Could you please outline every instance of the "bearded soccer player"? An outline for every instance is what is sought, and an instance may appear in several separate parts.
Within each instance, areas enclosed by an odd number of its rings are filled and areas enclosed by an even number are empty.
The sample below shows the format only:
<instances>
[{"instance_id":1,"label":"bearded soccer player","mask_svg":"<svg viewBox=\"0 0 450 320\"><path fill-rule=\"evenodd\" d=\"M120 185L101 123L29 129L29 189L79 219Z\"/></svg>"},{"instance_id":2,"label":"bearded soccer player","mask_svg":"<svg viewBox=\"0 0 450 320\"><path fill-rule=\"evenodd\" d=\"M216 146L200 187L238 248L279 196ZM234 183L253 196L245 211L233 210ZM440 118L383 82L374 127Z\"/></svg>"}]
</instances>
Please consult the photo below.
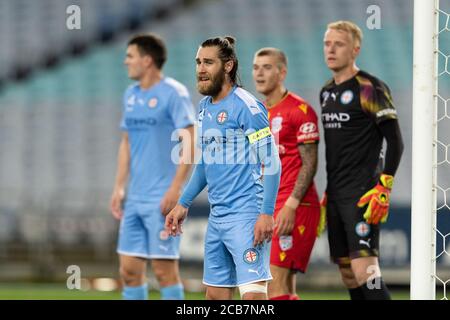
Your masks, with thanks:
<instances>
[{"instance_id":1,"label":"bearded soccer player","mask_svg":"<svg viewBox=\"0 0 450 320\"><path fill-rule=\"evenodd\" d=\"M165 216L176 204L190 169L193 158L193 124L195 120L194 111L188 92L185 86L173 79L162 74L162 68L166 60L166 48L162 39L154 34L134 36L128 43L125 62L129 77L137 82L129 87L124 94L121 128L124 131L119 149L117 172L116 179L110 205L113 216L121 221L119 233L118 250L120 261L120 273L123 283L123 299L138 300L148 298L146 275L147 260L151 261L152 270L159 284L162 299L184 299L184 294L178 268L179 250L179 238L170 238L164 227ZM173 159L171 155L178 141L173 141L174 132L182 139L182 155L180 159ZM125 200L125 188L128 186Z\"/></svg>"},{"instance_id":2,"label":"bearded soccer player","mask_svg":"<svg viewBox=\"0 0 450 320\"><path fill-rule=\"evenodd\" d=\"M319 133L316 114L312 107L302 98L287 90L284 83L287 72L287 59L285 54L277 48L262 48L255 53L253 64L253 77L256 90L265 97L265 105L269 112L269 119L271 130L277 144L282 166L281 180L275 208L275 231L272 238L272 242L270 267L273 278L269 285L269 298L275 300L297 300L296 289L296 272L305 273L318 231L320 212L319 200L313 179L317 169Z\"/></svg>"},{"instance_id":3,"label":"bearded soccer player","mask_svg":"<svg viewBox=\"0 0 450 320\"><path fill-rule=\"evenodd\" d=\"M206 299L232 299L234 287L238 287L243 300L267 299L267 282L272 279L269 264L271 239L273 230L273 214L280 176L280 165L276 146L270 131L266 110L263 104L245 90L239 87L237 82L238 60L235 52L234 37L218 37L205 40L198 50L196 58L197 84L198 91L206 97L200 102L198 123L199 139L202 157L177 205L166 217L166 226L173 236L179 234L190 205L204 187L208 185L208 196L211 208L205 240L204 269L203 283L207 286ZM264 164L264 176L262 170Z\"/></svg>"},{"instance_id":4,"label":"bearded soccer player","mask_svg":"<svg viewBox=\"0 0 450 320\"><path fill-rule=\"evenodd\" d=\"M362 33L358 26L348 21L338 21L329 24L324 36L324 50L325 62L334 77L327 82L320 92L320 101L322 108L322 120L325 132L327 179L326 193L323 198L322 204L327 213L329 242L331 258L338 264L342 279L353 300L390 300L390 293L382 278L378 260L380 224L387 220L391 192L395 175L404 149L396 111L389 88L384 82L357 67L355 61L360 52ZM381 153L384 138L387 144L384 165Z\"/></svg>"}]
</instances>

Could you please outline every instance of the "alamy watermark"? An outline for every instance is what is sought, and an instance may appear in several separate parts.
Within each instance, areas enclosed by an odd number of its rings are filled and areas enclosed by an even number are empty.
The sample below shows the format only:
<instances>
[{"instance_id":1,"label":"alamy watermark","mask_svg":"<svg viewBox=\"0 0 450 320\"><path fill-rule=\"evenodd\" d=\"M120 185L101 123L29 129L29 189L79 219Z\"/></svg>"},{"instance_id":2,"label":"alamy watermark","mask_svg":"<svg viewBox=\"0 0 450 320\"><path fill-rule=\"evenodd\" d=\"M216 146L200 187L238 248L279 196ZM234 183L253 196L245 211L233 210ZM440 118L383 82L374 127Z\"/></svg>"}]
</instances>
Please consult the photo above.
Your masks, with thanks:
<instances>
[{"instance_id":1,"label":"alamy watermark","mask_svg":"<svg viewBox=\"0 0 450 320\"><path fill-rule=\"evenodd\" d=\"M367 7L366 12L369 16L366 21L366 26L369 30L380 29L381 29L381 8L377 5L371 5Z\"/></svg>"},{"instance_id":2,"label":"alamy watermark","mask_svg":"<svg viewBox=\"0 0 450 320\"><path fill-rule=\"evenodd\" d=\"M66 17L66 28L69 30L80 30L81 28L81 8L77 5L71 5L66 8L67 19Z\"/></svg>"},{"instance_id":3,"label":"alamy watermark","mask_svg":"<svg viewBox=\"0 0 450 320\"><path fill-rule=\"evenodd\" d=\"M67 278L66 285L69 290L75 290L73 289L80 290L81 288L81 268L77 265L71 265L67 267L66 272L66 273L71 275Z\"/></svg>"}]
</instances>

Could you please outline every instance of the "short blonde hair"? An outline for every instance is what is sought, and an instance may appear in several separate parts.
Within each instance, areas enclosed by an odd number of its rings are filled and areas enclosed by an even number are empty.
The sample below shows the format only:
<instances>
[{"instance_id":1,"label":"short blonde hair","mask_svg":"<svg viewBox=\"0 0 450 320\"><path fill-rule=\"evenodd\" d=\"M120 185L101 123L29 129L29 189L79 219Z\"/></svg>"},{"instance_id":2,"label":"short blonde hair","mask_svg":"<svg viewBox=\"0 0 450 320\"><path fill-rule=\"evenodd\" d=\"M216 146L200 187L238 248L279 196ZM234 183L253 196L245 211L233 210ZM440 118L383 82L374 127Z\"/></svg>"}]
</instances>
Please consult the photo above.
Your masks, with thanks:
<instances>
[{"instance_id":1,"label":"short blonde hair","mask_svg":"<svg viewBox=\"0 0 450 320\"><path fill-rule=\"evenodd\" d=\"M362 41L363 37L363 34L360 28L354 23L350 21L347 21L342 20L334 22L328 24L326 28L346 32L350 34L355 44L361 46Z\"/></svg>"},{"instance_id":2,"label":"short blonde hair","mask_svg":"<svg viewBox=\"0 0 450 320\"><path fill-rule=\"evenodd\" d=\"M266 56L274 56L277 60L277 65L280 70L283 66L287 68L287 62L288 64L287 58L284 52L281 50L277 48L269 47L259 49L255 54L255 57Z\"/></svg>"}]
</instances>

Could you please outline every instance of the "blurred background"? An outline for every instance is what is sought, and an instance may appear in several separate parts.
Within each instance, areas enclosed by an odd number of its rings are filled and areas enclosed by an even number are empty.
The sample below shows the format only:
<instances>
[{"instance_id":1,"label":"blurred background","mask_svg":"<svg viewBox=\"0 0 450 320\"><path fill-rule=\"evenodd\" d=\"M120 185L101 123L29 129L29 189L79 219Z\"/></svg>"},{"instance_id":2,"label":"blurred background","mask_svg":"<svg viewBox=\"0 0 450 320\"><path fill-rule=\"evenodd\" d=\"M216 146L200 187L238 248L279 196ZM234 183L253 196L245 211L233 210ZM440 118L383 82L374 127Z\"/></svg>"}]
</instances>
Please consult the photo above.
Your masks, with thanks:
<instances>
[{"instance_id":1,"label":"blurred background","mask_svg":"<svg viewBox=\"0 0 450 320\"><path fill-rule=\"evenodd\" d=\"M116 159L120 136L121 96L130 83L123 65L127 40L133 33L151 31L164 37L170 54L163 73L183 82L190 91L195 106L201 98L195 88L195 55L199 44L207 38L219 35L232 35L236 37L241 79L244 88L256 94L251 77L253 53L261 47L274 46L285 51L290 61L286 87L308 100L320 115L318 97L321 86L332 76L323 61L322 46L323 34L329 22L344 19L355 21L363 30L364 38L358 66L382 79L390 86L398 112L405 145L404 155L396 177L389 220L383 228L381 239L381 264L387 284L409 287L411 183L413 0L405 0L174 0L0 0L0 286L8 287L15 283L59 283L65 286L68 265L79 266L87 287L99 278L118 279L118 260L115 252L118 226L108 209L116 168ZM441 52L439 56L440 79L439 132L443 142L438 145L438 183L439 229L437 233L438 275L443 279L450 279L450 244L444 240L450 231L450 218L447 193L450 187L450 174L447 148L450 143L450 115L447 108L450 95L449 55L450 47L449 3L441 0ZM191 210L181 244L181 268L187 289L199 290L202 268L204 231L209 210L206 195L202 193ZM308 274L299 276L300 286L313 289L341 288L337 267L329 263L326 235L316 241ZM326 186L324 146L321 142L319 170L315 180L320 194ZM67 11L71 5L77 5L81 17L79 29L70 30L67 23L74 11ZM374 29L370 27L378 8L381 25ZM105 285L112 290L116 285Z\"/></svg>"}]
</instances>

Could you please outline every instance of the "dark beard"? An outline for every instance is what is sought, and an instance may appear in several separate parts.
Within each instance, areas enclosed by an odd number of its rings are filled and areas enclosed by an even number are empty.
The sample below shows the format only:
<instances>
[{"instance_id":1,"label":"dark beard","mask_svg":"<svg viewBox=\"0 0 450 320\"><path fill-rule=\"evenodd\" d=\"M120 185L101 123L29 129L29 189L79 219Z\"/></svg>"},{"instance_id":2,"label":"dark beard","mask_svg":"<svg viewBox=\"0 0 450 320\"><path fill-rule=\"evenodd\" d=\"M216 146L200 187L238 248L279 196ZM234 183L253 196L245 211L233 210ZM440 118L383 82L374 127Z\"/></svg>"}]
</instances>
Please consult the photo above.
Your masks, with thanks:
<instances>
[{"instance_id":1,"label":"dark beard","mask_svg":"<svg viewBox=\"0 0 450 320\"><path fill-rule=\"evenodd\" d=\"M212 79L212 83L209 87L205 88L202 88L198 87L198 90L202 95L216 97L220 92L224 83L225 79L225 72L226 71L222 70L213 78Z\"/></svg>"}]
</instances>

